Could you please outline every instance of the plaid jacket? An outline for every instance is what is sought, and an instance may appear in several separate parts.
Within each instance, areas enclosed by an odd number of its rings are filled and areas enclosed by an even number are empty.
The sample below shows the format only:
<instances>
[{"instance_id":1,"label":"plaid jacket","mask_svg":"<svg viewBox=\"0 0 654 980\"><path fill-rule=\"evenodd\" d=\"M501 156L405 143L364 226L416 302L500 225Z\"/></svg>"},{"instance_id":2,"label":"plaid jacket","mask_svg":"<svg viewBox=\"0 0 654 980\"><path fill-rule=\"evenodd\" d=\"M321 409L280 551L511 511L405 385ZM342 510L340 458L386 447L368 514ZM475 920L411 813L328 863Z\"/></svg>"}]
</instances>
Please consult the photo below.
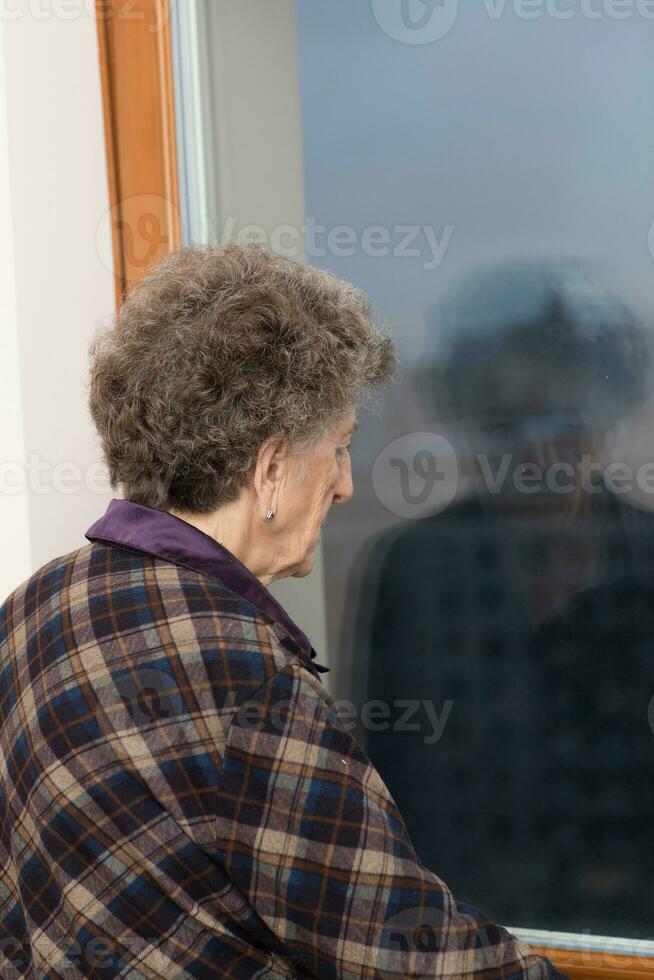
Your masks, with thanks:
<instances>
[{"instance_id":1,"label":"plaid jacket","mask_svg":"<svg viewBox=\"0 0 654 980\"><path fill-rule=\"evenodd\" d=\"M46 978L326 978L449 977L556 978L553 967L472 908L458 905L446 887L417 857L394 801L376 770L343 724L300 634L274 605L269 593L240 566L234 581L223 571L230 554L193 528L184 546L157 554L136 535L103 541L101 527L93 542L44 566L11 595L0 611L0 974L4 980ZM199 561L192 543L216 549L214 566ZM171 532L176 518L153 511Z\"/></svg>"}]
</instances>

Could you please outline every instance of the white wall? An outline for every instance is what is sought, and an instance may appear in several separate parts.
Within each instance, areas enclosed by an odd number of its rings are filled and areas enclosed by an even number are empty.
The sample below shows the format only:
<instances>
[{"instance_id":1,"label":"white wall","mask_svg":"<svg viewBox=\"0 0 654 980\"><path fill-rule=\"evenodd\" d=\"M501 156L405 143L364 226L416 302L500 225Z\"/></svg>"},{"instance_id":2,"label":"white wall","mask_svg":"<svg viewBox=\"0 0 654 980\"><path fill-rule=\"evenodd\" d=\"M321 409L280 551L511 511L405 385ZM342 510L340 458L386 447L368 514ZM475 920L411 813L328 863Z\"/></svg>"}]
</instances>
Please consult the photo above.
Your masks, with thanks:
<instances>
[{"instance_id":1,"label":"white wall","mask_svg":"<svg viewBox=\"0 0 654 980\"><path fill-rule=\"evenodd\" d=\"M11 19L6 12L0 22L3 61L0 85L0 209L7 215L9 191L13 205L13 222L3 220L0 235L2 290L2 412L0 425L2 460L22 460L23 494L9 496L0 489L1 553L0 590L2 597L41 564L84 543L84 530L104 511L111 492L100 492L99 474L91 469L101 458L87 410L84 391L88 344L98 320L110 318L114 307L113 276L106 257L111 254L107 224L97 248L96 229L109 208L96 31L87 3L61 5L40 0L39 4L14 5Z\"/></svg>"},{"instance_id":2,"label":"white wall","mask_svg":"<svg viewBox=\"0 0 654 980\"><path fill-rule=\"evenodd\" d=\"M30 542L27 499L23 494L16 494L11 490L20 477L20 461L23 455L24 435L23 428L17 317L9 156L6 135L6 110L3 39L4 23L0 19L0 418L2 422L2 447L0 477L3 492L0 492L0 527L2 531L2 562L0 566L0 603L16 582L28 577L30 566Z\"/></svg>"}]
</instances>

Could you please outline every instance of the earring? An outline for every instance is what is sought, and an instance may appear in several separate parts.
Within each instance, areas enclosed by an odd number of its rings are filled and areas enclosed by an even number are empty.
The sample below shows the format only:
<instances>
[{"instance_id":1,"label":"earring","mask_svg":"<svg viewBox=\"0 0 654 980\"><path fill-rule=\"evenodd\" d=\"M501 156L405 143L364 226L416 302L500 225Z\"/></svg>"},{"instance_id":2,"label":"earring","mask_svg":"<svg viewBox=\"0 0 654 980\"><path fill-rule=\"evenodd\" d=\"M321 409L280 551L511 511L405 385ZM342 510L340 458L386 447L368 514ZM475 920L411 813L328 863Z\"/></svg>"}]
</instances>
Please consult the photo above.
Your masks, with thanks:
<instances>
[{"instance_id":1,"label":"earring","mask_svg":"<svg viewBox=\"0 0 654 980\"><path fill-rule=\"evenodd\" d=\"M271 520L272 519L274 515L272 510L268 510L266 514L266 518L267 520Z\"/></svg>"}]
</instances>

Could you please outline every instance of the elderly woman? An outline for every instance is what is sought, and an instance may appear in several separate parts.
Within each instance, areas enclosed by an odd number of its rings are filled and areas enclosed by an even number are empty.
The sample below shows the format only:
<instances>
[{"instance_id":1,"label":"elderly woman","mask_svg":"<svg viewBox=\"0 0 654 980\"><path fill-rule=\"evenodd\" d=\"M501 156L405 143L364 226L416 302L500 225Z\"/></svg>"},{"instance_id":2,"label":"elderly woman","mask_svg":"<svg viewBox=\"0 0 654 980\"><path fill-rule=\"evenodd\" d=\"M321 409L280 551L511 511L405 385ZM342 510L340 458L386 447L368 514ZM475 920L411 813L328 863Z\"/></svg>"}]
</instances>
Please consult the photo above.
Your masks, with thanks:
<instances>
[{"instance_id":1,"label":"elderly woman","mask_svg":"<svg viewBox=\"0 0 654 980\"><path fill-rule=\"evenodd\" d=\"M335 704L323 688L312 645L265 588L276 578L309 574L327 511L353 494L348 445L363 394L392 377L393 344L375 330L363 295L330 275L250 247L232 247L183 250L171 256L131 293L110 329L93 344L89 402L113 483L123 494L87 532L89 544L46 565L11 595L0 612L2 807L0 918L1 977L264 978L483 977L557 977L552 966L472 908L458 905L443 883L419 862L394 801L375 769L339 719Z\"/></svg>"}]
</instances>

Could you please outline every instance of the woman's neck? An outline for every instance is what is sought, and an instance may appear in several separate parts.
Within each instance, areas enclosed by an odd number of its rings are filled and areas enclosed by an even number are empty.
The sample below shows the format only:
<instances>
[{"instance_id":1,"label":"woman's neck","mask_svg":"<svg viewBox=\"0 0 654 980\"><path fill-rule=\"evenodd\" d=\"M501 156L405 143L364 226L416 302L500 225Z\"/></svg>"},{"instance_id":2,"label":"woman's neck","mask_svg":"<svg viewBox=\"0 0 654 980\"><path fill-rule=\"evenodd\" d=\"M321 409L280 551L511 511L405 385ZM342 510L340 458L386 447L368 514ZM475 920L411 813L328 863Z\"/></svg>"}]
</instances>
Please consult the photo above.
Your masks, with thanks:
<instances>
[{"instance_id":1,"label":"woman's neck","mask_svg":"<svg viewBox=\"0 0 654 980\"><path fill-rule=\"evenodd\" d=\"M262 543L257 544L253 530L254 521L252 515L248 513L241 499L223 505L211 513L203 514L193 514L172 509L168 512L202 531L231 553L266 586L272 581L273 577L267 567L268 561Z\"/></svg>"}]
</instances>

